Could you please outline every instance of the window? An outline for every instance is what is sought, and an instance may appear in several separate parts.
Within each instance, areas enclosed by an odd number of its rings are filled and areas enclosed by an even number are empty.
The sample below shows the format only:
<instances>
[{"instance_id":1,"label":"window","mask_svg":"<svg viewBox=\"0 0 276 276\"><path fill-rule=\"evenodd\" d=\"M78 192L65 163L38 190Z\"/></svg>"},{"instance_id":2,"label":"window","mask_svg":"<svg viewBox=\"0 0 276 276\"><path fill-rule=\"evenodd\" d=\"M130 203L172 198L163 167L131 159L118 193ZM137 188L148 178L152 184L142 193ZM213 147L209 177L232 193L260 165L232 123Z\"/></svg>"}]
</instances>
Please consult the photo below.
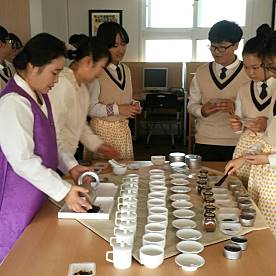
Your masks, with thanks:
<instances>
[{"instance_id":1,"label":"window","mask_svg":"<svg viewBox=\"0 0 276 276\"><path fill-rule=\"evenodd\" d=\"M207 46L211 43L207 39L210 27L216 22L224 19L238 23L246 33L246 12L251 0L169 0L142 0L142 6L143 14L142 43L141 60L148 62L172 62L207 61L213 59ZM242 40L237 53L239 57L243 46Z\"/></svg>"}]
</instances>

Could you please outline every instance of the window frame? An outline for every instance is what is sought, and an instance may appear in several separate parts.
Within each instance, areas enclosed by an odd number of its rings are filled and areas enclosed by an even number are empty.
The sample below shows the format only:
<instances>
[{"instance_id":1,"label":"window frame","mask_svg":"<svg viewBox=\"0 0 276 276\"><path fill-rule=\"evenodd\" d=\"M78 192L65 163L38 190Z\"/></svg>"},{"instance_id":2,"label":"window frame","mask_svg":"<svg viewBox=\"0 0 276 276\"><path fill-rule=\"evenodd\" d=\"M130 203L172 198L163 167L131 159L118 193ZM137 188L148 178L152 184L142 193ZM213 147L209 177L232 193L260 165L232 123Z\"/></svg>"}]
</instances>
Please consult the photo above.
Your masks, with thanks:
<instances>
[{"instance_id":1,"label":"window frame","mask_svg":"<svg viewBox=\"0 0 276 276\"><path fill-rule=\"evenodd\" d=\"M209 33L210 27L203 27L181 28L146 28L146 4L147 0L140 0L140 13L141 17L140 22L141 30L140 35L139 60L146 62L145 57L145 41L149 39L152 40L165 39L163 40L176 39L188 39L192 40L192 60L189 62L197 62L196 57L196 51L197 53L196 44L196 40L203 40L207 38ZM252 0L246 0L246 11L245 26L241 27L243 31L243 36L242 38L246 40L248 36L252 31L250 26L252 25L252 17L254 1ZM198 11L198 0L194 0L194 9L193 26L196 26L197 22ZM255 29L253 33L254 36Z\"/></svg>"}]
</instances>

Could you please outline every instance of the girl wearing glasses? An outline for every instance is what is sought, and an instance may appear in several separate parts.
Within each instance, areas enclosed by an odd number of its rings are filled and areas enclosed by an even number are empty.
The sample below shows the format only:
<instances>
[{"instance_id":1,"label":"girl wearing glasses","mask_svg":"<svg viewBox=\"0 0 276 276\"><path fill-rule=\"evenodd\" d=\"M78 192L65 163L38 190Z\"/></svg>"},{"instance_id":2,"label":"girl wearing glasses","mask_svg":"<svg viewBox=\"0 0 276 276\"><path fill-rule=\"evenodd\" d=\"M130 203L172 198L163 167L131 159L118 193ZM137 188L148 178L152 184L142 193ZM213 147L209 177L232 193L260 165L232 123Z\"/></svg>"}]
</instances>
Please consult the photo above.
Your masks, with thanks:
<instances>
[{"instance_id":1,"label":"girl wearing glasses","mask_svg":"<svg viewBox=\"0 0 276 276\"><path fill-rule=\"evenodd\" d=\"M234 152L233 158L237 158L247 153L251 153L258 152L259 150L257 143L252 150L251 146L255 144L259 137L263 135L267 125L267 120L275 115L276 115L276 93L274 93L276 88L276 80L271 77L271 73L262 66L263 52L263 42L267 34L271 32L271 29L266 23L258 28L257 32L257 36L248 40L245 45L242 53L243 57L244 68L251 81L243 85L239 90L235 104L235 115L230 120L233 130L237 133L242 133ZM246 164L236 172L237 174L247 186L250 169L250 164Z\"/></svg>"},{"instance_id":2,"label":"girl wearing glasses","mask_svg":"<svg viewBox=\"0 0 276 276\"><path fill-rule=\"evenodd\" d=\"M225 170L228 174L232 174L246 163L251 165L250 175L249 176L248 187L252 187L250 192L265 218L273 233L276 237L276 159L276 116L273 116L268 122L266 130L264 135L257 140L262 146L262 153L254 155L245 155L231 161L226 165ZM266 68L274 67L276 64L276 32L274 31L268 35L267 42L264 48L264 62ZM276 73L271 70L274 78L276 77Z\"/></svg>"}]
</instances>

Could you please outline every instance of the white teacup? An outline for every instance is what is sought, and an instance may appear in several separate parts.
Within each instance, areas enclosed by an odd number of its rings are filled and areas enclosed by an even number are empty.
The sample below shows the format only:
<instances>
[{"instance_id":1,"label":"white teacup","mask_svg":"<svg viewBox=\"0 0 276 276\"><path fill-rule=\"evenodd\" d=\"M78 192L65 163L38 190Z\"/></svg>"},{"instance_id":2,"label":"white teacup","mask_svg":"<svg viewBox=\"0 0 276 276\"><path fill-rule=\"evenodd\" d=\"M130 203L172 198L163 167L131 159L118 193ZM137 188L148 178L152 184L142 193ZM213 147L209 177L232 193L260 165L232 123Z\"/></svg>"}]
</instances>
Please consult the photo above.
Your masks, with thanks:
<instances>
[{"instance_id":1,"label":"white teacup","mask_svg":"<svg viewBox=\"0 0 276 276\"><path fill-rule=\"evenodd\" d=\"M153 215L149 215L147 218L147 222L150 223L160 223L167 227L168 223L168 217L165 215L155 214L151 214Z\"/></svg>"},{"instance_id":2,"label":"white teacup","mask_svg":"<svg viewBox=\"0 0 276 276\"><path fill-rule=\"evenodd\" d=\"M167 194L160 192L151 192L148 194L148 198L150 199L153 198L157 198L164 199L165 201L166 195Z\"/></svg>"},{"instance_id":3,"label":"white teacup","mask_svg":"<svg viewBox=\"0 0 276 276\"><path fill-rule=\"evenodd\" d=\"M151 245L145 245L141 247L139 252L140 254L140 262L149 268L156 268L163 263L164 257L164 249L161 247L157 245Z\"/></svg>"},{"instance_id":4,"label":"white teacup","mask_svg":"<svg viewBox=\"0 0 276 276\"><path fill-rule=\"evenodd\" d=\"M158 223L149 223L145 225L145 233L158 233L164 236L166 236L166 226L164 224Z\"/></svg>"},{"instance_id":5,"label":"white teacup","mask_svg":"<svg viewBox=\"0 0 276 276\"><path fill-rule=\"evenodd\" d=\"M106 254L106 259L108 262L112 262L115 268L120 269L126 269L130 267L131 266L132 258L132 246L126 243L121 242L119 243L113 242L112 247L113 247L113 251L107 251ZM110 255L112 255L112 259L111 260Z\"/></svg>"},{"instance_id":6,"label":"white teacup","mask_svg":"<svg viewBox=\"0 0 276 276\"><path fill-rule=\"evenodd\" d=\"M137 205L133 204L127 204L119 203L117 206L117 210L120 211L127 211L136 212L137 210Z\"/></svg>"},{"instance_id":7,"label":"white teacup","mask_svg":"<svg viewBox=\"0 0 276 276\"><path fill-rule=\"evenodd\" d=\"M118 200L118 204L129 205L136 205L137 207L137 202L138 202L137 198L133 197L129 195L128 196L126 195L123 197L118 197L117 202Z\"/></svg>"},{"instance_id":8,"label":"white teacup","mask_svg":"<svg viewBox=\"0 0 276 276\"><path fill-rule=\"evenodd\" d=\"M129 182L124 182L121 186L121 190L129 189L133 189L137 191L138 189L138 185L137 183Z\"/></svg>"},{"instance_id":9,"label":"white teacup","mask_svg":"<svg viewBox=\"0 0 276 276\"><path fill-rule=\"evenodd\" d=\"M162 206L166 206L166 201L165 199L155 198L151 198L153 199L148 199L147 204L148 210L151 207Z\"/></svg>"},{"instance_id":10,"label":"white teacup","mask_svg":"<svg viewBox=\"0 0 276 276\"><path fill-rule=\"evenodd\" d=\"M121 190L120 192L120 196L123 197L129 197L129 196L133 197L137 197L137 190L133 189L124 189L126 190Z\"/></svg>"},{"instance_id":11,"label":"white teacup","mask_svg":"<svg viewBox=\"0 0 276 276\"><path fill-rule=\"evenodd\" d=\"M128 220L138 221L137 220L137 213L133 211L123 210L120 210L116 211L115 215L115 219Z\"/></svg>"},{"instance_id":12,"label":"white teacup","mask_svg":"<svg viewBox=\"0 0 276 276\"><path fill-rule=\"evenodd\" d=\"M132 244L133 244L135 233L131 229L116 227L114 227L114 233L117 242L124 242L131 245ZM111 241L110 239L110 243L111 245Z\"/></svg>"},{"instance_id":13,"label":"white teacup","mask_svg":"<svg viewBox=\"0 0 276 276\"><path fill-rule=\"evenodd\" d=\"M150 215L156 214L161 215L166 215L164 216L168 217L168 209L166 207L160 206L162 207L152 207L148 209L149 216Z\"/></svg>"},{"instance_id":14,"label":"white teacup","mask_svg":"<svg viewBox=\"0 0 276 276\"><path fill-rule=\"evenodd\" d=\"M166 240L164 236L158 233L148 233L143 235L143 245L147 245L150 244L157 245L163 248L165 248Z\"/></svg>"},{"instance_id":15,"label":"white teacup","mask_svg":"<svg viewBox=\"0 0 276 276\"><path fill-rule=\"evenodd\" d=\"M118 218L116 219L115 220L115 225L120 228L128 229L134 232L135 234L137 225L136 221L128 219L127 220L123 220Z\"/></svg>"}]
</instances>

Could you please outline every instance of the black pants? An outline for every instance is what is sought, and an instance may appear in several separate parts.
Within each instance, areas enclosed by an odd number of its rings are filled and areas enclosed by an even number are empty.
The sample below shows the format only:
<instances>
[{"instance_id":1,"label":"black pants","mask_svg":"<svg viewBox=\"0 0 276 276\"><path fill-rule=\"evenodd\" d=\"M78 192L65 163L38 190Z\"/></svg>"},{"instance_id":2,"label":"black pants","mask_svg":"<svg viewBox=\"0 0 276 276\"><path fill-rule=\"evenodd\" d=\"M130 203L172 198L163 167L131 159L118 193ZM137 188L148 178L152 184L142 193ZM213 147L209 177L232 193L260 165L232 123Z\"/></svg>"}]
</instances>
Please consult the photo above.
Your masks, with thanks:
<instances>
[{"instance_id":1,"label":"black pants","mask_svg":"<svg viewBox=\"0 0 276 276\"><path fill-rule=\"evenodd\" d=\"M214 145L198 144L196 143L194 147L194 154L196 154L202 156L202 160L205 161L228 161L232 159L233 154L235 147L236 146L220 146Z\"/></svg>"}]
</instances>

